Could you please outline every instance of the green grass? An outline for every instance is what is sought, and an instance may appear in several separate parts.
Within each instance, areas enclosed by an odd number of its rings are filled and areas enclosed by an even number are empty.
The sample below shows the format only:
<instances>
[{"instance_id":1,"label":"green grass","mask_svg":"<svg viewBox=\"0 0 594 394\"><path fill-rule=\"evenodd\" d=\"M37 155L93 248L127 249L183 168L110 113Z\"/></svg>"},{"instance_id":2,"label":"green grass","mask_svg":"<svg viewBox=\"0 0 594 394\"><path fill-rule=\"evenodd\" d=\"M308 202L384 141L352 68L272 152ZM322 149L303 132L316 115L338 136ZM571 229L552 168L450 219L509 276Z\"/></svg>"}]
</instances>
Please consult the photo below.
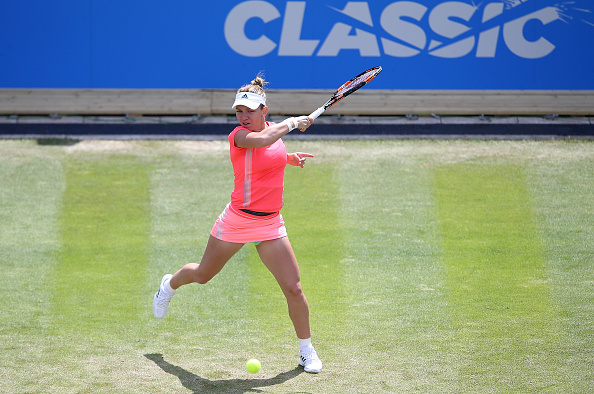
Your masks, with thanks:
<instances>
[{"instance_id":1,"label":"green grass","mask_svg":"<svg viewBox=\"0 0 594 394\"><path fill-rule=\"evenodd\" d=\"M295 336L279 286L261 263L253 245L246 245L208 285L183 287L175 297L166 320L154 319L150 305L161 276L201 257L212 224L229 199L233 175L224 142L82 142L68 146L38 144L34 141L0 141L0 293L4 305L0 310L0 391L14 393L255 393L582 393L592 391L594 356L594 146L591 142L423 141L287 141L288 149L316 154L305 169L287 168L284 216L301 269L303 285L310 304L313 339L325 366L322 375L307 375L297 365ZM252 376L244 369L245 360L254 357L262 360L262 372Z\"/></svg>"}]
</instances>

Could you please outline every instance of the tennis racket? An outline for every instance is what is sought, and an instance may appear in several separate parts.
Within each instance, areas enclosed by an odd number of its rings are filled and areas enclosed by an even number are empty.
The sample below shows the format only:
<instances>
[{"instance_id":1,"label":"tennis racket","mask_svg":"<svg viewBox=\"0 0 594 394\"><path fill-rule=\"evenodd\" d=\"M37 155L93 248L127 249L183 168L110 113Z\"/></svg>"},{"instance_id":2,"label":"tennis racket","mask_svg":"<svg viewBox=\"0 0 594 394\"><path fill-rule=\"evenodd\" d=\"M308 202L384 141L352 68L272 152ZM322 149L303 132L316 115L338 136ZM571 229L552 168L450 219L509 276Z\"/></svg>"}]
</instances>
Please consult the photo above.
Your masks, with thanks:
<instances>
[{"instance_id":1,"label":"tennis racket","mask_svg":"<svg viewBox=\"0 0 594 394\"><path fill-rule=\"evenodd\" d=\"M362 87L375 78L382 70L382 66L378 66L363 72L342 85L324 105L308 116L314 119L318 117L329 108L336 103Z\"/></svg>"}]
</instances>

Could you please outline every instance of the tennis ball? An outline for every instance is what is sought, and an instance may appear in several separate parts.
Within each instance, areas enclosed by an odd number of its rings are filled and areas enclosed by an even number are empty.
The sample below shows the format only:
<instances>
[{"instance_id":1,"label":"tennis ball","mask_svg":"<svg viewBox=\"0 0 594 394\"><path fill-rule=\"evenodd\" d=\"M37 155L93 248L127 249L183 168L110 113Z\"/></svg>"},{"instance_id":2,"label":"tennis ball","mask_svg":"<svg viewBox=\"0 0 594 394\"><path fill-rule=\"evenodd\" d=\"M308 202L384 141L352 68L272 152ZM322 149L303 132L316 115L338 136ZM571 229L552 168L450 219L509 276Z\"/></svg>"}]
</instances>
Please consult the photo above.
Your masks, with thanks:
<instances>
[{"instance_id":1,"label":"tennis ball","mask_svg":"<svg viewBox=\"0 0 594 394\"><path fill-rule=\"evenodd\" d=\"M251 359L246 362L246 366L247 370L251 373L257 373L261 368L261 364L259 360L255 359Z\"/></svg>"}]
</instances>

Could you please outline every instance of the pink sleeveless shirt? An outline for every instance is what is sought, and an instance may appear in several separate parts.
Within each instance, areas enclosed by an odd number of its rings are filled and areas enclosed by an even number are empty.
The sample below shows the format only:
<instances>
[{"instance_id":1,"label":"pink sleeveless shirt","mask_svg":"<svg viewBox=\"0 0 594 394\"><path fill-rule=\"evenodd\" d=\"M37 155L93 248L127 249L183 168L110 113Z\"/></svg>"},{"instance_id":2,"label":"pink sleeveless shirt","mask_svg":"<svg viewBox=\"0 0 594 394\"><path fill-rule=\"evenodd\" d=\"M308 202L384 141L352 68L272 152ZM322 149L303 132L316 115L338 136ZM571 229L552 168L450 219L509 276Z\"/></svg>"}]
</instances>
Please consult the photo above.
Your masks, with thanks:
<instances>
[{"instance_id":1,"label":"pink sleeveless shirt","mask_svg":"<svg viewBox=\"0 0 594 394\"><path fill-rule=\"evenodd\" d=\"M237 147L234 140L235 134L245 127L239 126L232 131L228 138L230 145L230 156L233 167L235 181L234 190L231 195L231 206L237 210L246 209L262 212L278 212L284 204L284 173L287 162L287 152L283 140L279 139L271 145L261 148L247 148ZM274 124L267 122L267 126Z\"/></svg>"}]
</instances>

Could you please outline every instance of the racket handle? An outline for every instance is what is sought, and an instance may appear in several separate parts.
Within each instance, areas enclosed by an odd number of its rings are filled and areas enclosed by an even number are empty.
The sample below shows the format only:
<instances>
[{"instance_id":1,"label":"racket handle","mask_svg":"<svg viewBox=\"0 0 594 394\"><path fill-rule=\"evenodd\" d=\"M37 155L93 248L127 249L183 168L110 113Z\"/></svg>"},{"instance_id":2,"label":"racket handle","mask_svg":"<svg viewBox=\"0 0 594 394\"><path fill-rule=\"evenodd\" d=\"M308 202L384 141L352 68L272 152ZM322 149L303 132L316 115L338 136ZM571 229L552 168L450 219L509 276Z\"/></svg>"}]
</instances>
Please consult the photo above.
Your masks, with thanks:
<instances>
[{"instance_id":1,"label":"racket handle","mask_svg":"<svg viewBox=\"0 0 594 394\"><path fill-rule=\"evenodd\" d=\"M317 118L326 110L322 107L321 107L309 115L309 117L315 120Z\"/></svg>"}]
</instances>

